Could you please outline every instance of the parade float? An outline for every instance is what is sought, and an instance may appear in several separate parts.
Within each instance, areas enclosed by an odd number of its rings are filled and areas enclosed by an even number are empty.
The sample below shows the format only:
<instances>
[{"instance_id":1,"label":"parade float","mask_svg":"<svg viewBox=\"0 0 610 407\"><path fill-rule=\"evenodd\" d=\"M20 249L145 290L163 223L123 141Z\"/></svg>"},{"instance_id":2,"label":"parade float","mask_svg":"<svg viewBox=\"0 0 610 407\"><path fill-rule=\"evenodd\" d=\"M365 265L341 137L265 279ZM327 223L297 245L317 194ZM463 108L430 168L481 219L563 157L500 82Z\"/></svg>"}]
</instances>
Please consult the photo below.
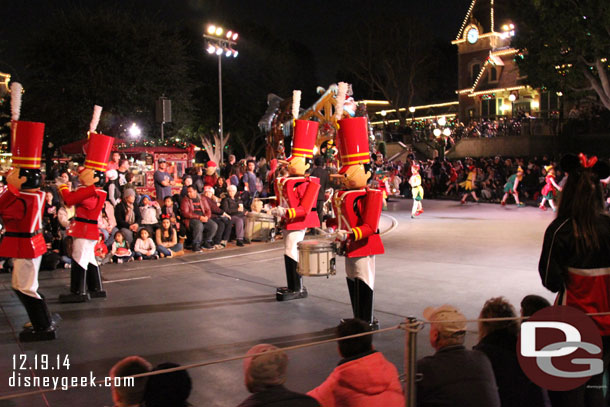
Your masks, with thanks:
<instances>
[{"instance_id":1,"label":"parade float","mask_svg":"<svg viewBox=\"0 0 610 407\"><path fill-rule=\"evenodd\" d=\"M190 144L176 140L158 140L130 141L122 139L117 139L114 144L113 151L117 151L130 162L130 170L134 176L132 182L135 186L138 193L155 196L154 173L158 168L158 160L163 157L168 164L167 171L172 177L175 183L172 187L172 193L180 193L182 186L182 178L188 168L194 166L196 151L200 149L192 144ZM80 140L60 147L61 154L71 157L74 162L82 155L86 140Z\"/></svg>"}]
</instances>

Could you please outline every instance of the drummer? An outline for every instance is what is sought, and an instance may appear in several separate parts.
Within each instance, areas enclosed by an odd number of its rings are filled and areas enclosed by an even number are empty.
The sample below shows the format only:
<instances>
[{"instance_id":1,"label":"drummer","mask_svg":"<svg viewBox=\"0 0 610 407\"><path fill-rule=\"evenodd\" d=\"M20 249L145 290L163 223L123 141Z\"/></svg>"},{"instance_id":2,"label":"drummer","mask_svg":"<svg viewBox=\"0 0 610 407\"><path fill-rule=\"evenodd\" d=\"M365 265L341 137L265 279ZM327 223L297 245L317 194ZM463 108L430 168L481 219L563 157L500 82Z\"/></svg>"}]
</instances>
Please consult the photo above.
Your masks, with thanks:
<instances>
[{"instance_id":1,"label":"drummer","mask_svg":"<svg viewBox=\"0 0 610 407\"><path fill-rule=\"evenodd\" d=\"M305 173L311 165L306 162L313 158L313 149L317 138L318 122L303 120L295 120L292 154L287 161L278 160L279 163L286 166L289 176L278 178L275 185L279 205L271 210L272 215L281 217L284 223L282 234L285 248L284 252L285 268L287 287L279 287L276 291L276 300L284 301L307 298L307 289L303 286L302 277L297 273L298 257L297 243L304 239L307 228L319 227L320 225L316 212L311 210L315 205L320 187L318 179L314 177L306 177Z\"/></svg>"},{"instance_id":2,"label":"drummer","mask_svg":"<svg viewBox=\"0 0 610 407\"><path fill-rule=\"evenodd\" d=\"M333 174L343 183L343 189L334 193L333 206L336 218L327 223L336 225L338 238L343 244L346 260L347 283L354 317L368 322L372 329L378 329L379 325L373 314L373 306L375 271L375 255L384 253L384 249L378 230L379 221L383 203L383 191L368 188L367 183L371 175L367 168L370 161L367 120L364 116L339 120L337 139L342 166L338 174Z\"/></svg>"}]
</instances>

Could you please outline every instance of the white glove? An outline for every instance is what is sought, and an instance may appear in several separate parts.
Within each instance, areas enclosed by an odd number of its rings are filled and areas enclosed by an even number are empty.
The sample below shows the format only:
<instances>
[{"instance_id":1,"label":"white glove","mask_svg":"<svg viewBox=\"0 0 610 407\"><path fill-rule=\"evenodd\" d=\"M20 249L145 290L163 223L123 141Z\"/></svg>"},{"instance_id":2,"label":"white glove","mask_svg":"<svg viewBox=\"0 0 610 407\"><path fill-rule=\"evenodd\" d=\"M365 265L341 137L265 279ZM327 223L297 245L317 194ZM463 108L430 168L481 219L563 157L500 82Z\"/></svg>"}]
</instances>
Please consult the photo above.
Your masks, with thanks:
<instances>
[{"instance_id":1,"label":"white glove","mask_svg":"<svg viewBox=\"0 0 610 407\"><path fill-rule=\"evenodd\" d=\"M273 216L282 217L285 215L286 211L286 209L280 206L278 206L271 209L271 213Z\"/></svg>"},{"instance_id":2,"label":"white glove","mask_svg":"<svg viewBox=\"0 0 610 407\"><path fill-rule=\"evenodd\" d=\"M350 233L344 230L338 230L336 233L339 240L343 242L347 240Z\"/></svg>"}]
</instances>

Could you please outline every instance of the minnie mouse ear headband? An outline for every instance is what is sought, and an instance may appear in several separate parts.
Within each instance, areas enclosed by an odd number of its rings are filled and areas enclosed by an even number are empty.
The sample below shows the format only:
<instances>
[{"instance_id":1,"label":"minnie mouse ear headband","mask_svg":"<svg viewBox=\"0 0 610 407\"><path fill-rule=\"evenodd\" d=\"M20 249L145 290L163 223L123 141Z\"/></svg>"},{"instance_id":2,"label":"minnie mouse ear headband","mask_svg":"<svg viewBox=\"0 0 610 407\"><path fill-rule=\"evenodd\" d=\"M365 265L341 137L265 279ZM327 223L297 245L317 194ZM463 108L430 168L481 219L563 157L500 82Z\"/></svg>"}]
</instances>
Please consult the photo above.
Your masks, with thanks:
<instances>
[{"instance_id":1,"label":"minnie mouse ear headband","mask_svg":"<svg viewBox=\"0 0 610 407\"><path fill-rule=\"evenodd\" d=\"M596 156L588 157L581 152L578 156L571 154L564 156L560 163L562 169L569 173L590 169L594 173L601 179L604 179L610 176L610 166L605 162L598 160Z\"/></svg>"}]
</instances>

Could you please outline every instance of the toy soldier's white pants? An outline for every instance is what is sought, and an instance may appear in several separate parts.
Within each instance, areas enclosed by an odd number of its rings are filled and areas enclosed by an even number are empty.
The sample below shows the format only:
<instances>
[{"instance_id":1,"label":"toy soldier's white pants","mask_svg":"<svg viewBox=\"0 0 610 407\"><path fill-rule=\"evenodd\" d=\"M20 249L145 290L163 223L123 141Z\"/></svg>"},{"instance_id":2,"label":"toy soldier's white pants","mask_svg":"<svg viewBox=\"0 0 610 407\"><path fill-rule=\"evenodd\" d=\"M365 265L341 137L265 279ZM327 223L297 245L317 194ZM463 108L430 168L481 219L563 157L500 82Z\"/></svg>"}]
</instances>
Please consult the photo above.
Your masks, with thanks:
<instances>
[{"instance_id":1,"label":"toy soldier's white pants","mask_svg":"<svg viewBox=\"0 0 610 407\"><path fill-rule=\"evenodd\" d=\"M355 257L353 258L345 257L346 276L352 279L358 278L365 282L372 290L374 289L375 271L375 256Z\"/></svg>"},{"instance_id":2,"label":"toy soldier's white pants","mask_svg":"<svg viewBox=\"0 0 610 407\"><path fill-rule=\"evenodd\" d=\"M283 229L282 234L284 241L284 254L292 259L298 263L299 255L297 246L298 242L303 241L304 237L305 237L306 229L300 230L289 230Z\"/></svg>"},{"instance_id":3,"label":"toy soldier's white pants","mask_svg":"<svg viewBox=\"0 0 610 407\"><path fill-rule=\"evenodd\" d=\"M89 262L90 263L97 266L97 262L95 258L95 253L94 249L97 242L93 240L82 238L74 238L73 243L72 254L72 258L79 266L85 270L87 270Z\"/></svg>"},{"instance_id":4,"label":"toy soldier's white pants","mask_svg":"<svg viewBox=\"0 0 610 407\"><path fill-rule=\"evenodd\" d=\"M32 259L15 258L13 261L12 287L16 290L21 292L26 295L39 299L41 298L37 291L39 286L38 277L42 256L42 255Z\"/></svg>"}]
</instances>

